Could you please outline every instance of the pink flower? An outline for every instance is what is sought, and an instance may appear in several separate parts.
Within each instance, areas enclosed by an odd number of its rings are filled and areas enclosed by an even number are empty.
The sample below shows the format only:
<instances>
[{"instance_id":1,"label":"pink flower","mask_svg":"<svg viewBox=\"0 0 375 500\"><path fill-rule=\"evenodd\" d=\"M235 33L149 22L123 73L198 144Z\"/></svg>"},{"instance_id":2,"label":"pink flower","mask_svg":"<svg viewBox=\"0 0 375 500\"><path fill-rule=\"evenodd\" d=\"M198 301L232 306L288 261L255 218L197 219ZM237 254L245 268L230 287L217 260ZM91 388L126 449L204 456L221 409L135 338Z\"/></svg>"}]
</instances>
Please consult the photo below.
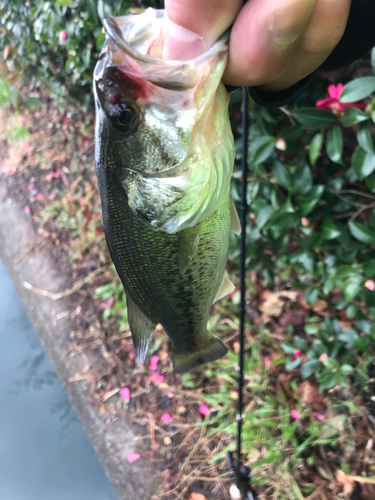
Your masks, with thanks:
<instances>
[{"instance_id":1,"label":"pink flower","mask_svg":"<svg viewBox=\"0 0 375 500\"><path fill-rule=\"evenodd\" d=\"M53 177L55 178L59 178L60 177L60 173L61 172L57 171L53 173Z\"/></svg>"},{"instance_id":2,"label":"pink flower","mask_svg":"<svg viewBox=\"0 0 375 500\"><path fill-rule=\"evenodd\" d=\"M152 356L150 360L149 368L151 371L155 371L157 370L158 360L159 362L159 358L156 354L155 356Z\"/></svg>"},{"instance_id":3,"label":"pink flower","mask_svg":"<svg viewBox=\"0 0 375 500\"><path fill-rule=\"evenodd\" d=\"M170 423L174 420L173 419L168 413L164 413L161 417L161 421L164 423Z\"/></svg>"},{"instance_id":4,"label":"pink flower","mask_svg":"<svg viewBox=\"0 0 375 500\"><path fill-rule=\"evenodd\" d=\"M366 333L365 332L361 332L360 335L360 336L365 337L366 335Z\"/></svg>"},{"instance_id":5,"label":"pink flower","mask_svg":"<svg viewBox=\"0 0 375 500\"><path fill-rule=\"evenodd\" d=\"M301 356L302 353L301 350L295 350L294 352L294 356L298 357Z\"/></svg>"},{"instance_id":6,"label":"pink flower","mask_svg":"<svg viewBox=\"0 0 375 500\"><path fill-rule=\"evenodd\" d=\"M365 287L372 291L374 291L375 289L375 284L374 280L367 280L365 283Z\"/></svg>"},{"instance_id":7,"label":"pink flower","mask_svg":"<svg viewBox=\"0 0 375 500\"><path fill-rule=\"evenodd\" d=\"M42 193L38 193L36 197L38 199L36 200L42 201L44 199L44 195Z\"/></svg>"},{"instance_id":8,"label":"pink flower","mask_svg":"<svg viewBox=\"0 0 375 500\"><path fill-rule=\"evenodd\" d=\"M31 191L34 189L35 185L35 184L32 183L28 185L28 190Z\"/></svg>"},{"instance_id":9,"label":"pink flower","mask_svg":"<svg viewBox=\"0 0 375 500\"><path fill-rule=\"evenodd\" d=\"M203 416L208 416L210 413L210 409L206 406L208 405L201 405L198 410Z\"/></svg>"},{"instance_id":10,"label":"pink flower","mask_svg":"<svg viewBox=\"0 0 375 500\"><path fill-rule=\"evenodd\" d=\"M157 372L154 372L147 380L148 385L151 381L156 383L157 384L158 384L164 381L165 377Z\"/></svg>"},{"instance_id":11,"label":"pink flower","mask_svg":"<svg viewBox=\"0 0 375 500\"><path fill-rule=\"evenodd\" d=\"M355 107L364 110L366 107L366 103L362 101L359 101L355 103L342 103L338 101L344 88L344 84L340 83L336 86L331 84L328 88L328 94L326 98L322 100L316 101L316 107L325 110L330 111L334 113L342 113L349 107Z\"/></svg>"},{"instance_id":12,"label":"pink flower","mask_svg":"<svg viewBox=\"0 0 375 500\"><path fill-rule=\"evenodd\" d=\"M122 398L123 398L125 402L129 402L130 400L130 392L128 388L124 388L120 389L120 394Z\"/></svg>"},{"instance_id":13,"label":"pink flower","mask_svg":"<svg viewBox=\"0 0 375 500\"><path fill-rule=\"evenodd\" d=\"M324 419L324 415L318 412L314 412L313 414L317 420L322 421Z\"/></svg>"},{"instance_id":14,"label":"pink flower","mask_svg":"<svg viewBox=\"0 0 375 500\"><path fill-rule=\"evenodd\" d=\"M26 122L25 118L20 118L20 123L23 127L26 123Z\"/></svg>"},{"instance_id":15,"label":"pink flower","mask_svg":"<svg viewBox=\"0 0 375 500\"><path fill-rule=\"evenodd\" d=\"M301 415L298 410L294 409L293 408L290 412L290 415L292 419L296 420L300 420L301 416Z\"/></svg>"},{"instance_id":16,"label":"pink flower","mask_svg":"<svg viewBox=\"0 0 375 500\"><path fill-rule=\"evenodd\" d=\"M27 213L31 212L30 211L30 206L26 205L24 208L24 212Z\"/></svg>"},{"instance_id":17,"label":"pink flower","mask_svg":"<svg viewBox=\"0 0 375 500\"><path fill-rule=\"evenodd\" d=\"M51 193L48 198L51 200L55 199L57 195L55 194L57 193Z\"/></svg>"},{"instance_id":18,"label":"pink flower","mask_svg":"<svg viewBox=\"0 0 375 500\"><path fill-rule=\"evenodd\" d=\"M68 36L66 32L65 31L61 31L59 35L60 40L63 41L67 40Z\"/></svg>"},{"instance_id":19,"label":"pink flower","mask_svg":"<svg viewBox=\"0 0 375 500\"><path fill-rule=\"evenodd\" d=\"M326 353L324 353L320 355L319 360L323 362L324 361L328 358L328 354Z\"/></svg>"},{"instance_id":20,"label":"pink flower","mask_svg":"<svg viewBox=\"0 0 375 500\"><path fill-rule=\"evenodd\" d=\"M140 458L140 455L137 453L130 453L127 457L129 463L132 463Z\"/></svg>"},{"instance_id":21,"label":"pink flower","mask_svg":"<svg viewBox=\"0 0 375 500\"><path fill-rule=\"evenodd\" d=\"M309 224L309 220L307 218L303 217L301 219L301 224L304 226L308 226Z\"/></svg>"},{"instance_id":22,"label":"pink flower","mask_svg":"<svg viewBox=\"0 0 375 500\"><path fill-rule=\"evenodd\" d=\"M85 140L84 142L84 146L87 147L90 145L90 141L89 140Z\"/></svg>"}]
</instances>

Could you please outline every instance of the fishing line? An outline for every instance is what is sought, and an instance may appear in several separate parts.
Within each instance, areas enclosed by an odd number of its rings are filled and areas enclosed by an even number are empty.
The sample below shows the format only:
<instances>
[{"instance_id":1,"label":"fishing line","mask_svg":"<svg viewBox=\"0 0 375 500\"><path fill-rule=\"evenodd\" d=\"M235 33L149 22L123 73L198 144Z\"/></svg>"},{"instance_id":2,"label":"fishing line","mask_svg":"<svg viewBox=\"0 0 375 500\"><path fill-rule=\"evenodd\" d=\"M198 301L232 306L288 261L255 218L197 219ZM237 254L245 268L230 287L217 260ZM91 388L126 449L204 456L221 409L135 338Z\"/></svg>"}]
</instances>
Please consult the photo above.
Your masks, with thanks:
<instances>
[{"instance_id":1,"label":"fishing line","mask_svg":"<svg viewBox=\"0 0 375 500\"><path fill-rule=\"evenodd\" d=\"M242 116L242 181L241 202L240 206L241 210L241 225L242 231L241 235L240 258L240 300L239 309L240 319L239 342L240 346L239 353L238 393L238 405L236 418L238 423L237 432L237 454L236 465L234 466L231 453L228 453L228 462L230 467L236 474L236 482L237 490L232 498L239 498L242 500L254 500L255 498L249 484L250 469L241 463L242 426L243 422L242 418L243 408L244 348L245 301L246 290L245 277L246 245L247 200L247 181L248 159L249 111L248 113L249 100L248 91L246 87L242 88L242 101L243 105Z\"/></svg>"}]
</instances>

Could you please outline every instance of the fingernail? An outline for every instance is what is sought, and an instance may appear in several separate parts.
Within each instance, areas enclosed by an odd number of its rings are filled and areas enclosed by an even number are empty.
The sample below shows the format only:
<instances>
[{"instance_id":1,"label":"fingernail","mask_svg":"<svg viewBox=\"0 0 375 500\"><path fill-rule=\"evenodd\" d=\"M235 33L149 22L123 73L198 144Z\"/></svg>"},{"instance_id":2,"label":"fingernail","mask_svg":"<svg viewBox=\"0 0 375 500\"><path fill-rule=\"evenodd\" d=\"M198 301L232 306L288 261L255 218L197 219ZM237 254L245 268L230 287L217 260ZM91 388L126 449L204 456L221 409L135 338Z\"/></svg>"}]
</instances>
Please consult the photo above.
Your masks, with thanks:
<instances>
[{"instance_id":1,"label":"fingernail","mask_svg":"<svg viewBox=\"0 0 375 500\"><path fill-rule=\"evenodd\" d=\"M305 0L293 4L275 13L269 25L269 31L274 41L280 45L289 45L295 41L304 29L315 7L315 1Z\"/></svg>"},{"instance_id":2,"label":"fingernail","mask_svg":"<svg viewBox=\"0 0 375 500\"><path fill-rule=\"evenodd\" d=\"M175 24L168 20L167 27L167 32L164 43L163 52L163 59L184 60L189 60L202 54L206 49L206 44L203 38L192 32L182 27Z\"/></svg>"}]
</instances>

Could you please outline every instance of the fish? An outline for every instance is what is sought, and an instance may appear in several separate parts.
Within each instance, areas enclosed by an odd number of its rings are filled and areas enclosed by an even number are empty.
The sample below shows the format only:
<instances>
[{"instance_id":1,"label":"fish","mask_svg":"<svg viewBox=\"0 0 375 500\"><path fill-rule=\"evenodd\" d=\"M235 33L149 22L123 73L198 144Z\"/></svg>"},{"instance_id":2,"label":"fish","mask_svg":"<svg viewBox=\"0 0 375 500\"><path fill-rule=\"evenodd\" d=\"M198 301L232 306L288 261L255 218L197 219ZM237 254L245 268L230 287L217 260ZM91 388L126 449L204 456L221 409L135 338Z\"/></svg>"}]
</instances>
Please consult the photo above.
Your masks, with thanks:
<instances>
[{"instance_id":1,"label":"fish","mask_svg":"<svg viewBox=\"0 0 375 500\"><path fill-rule=\"evenodd\" d=\"M156 325L161 324L169 338L174 372L183 374L203 364L223 357L228 351L222 341L206 328L212 304L235 289L225 270L227 259L230 229L239 234L241 229L237 211L229 192L234 160L234 144L228 113L229 98L221 79L226 64L228 48L228 33L224 34L213 46L197 58L187 61L173 61L161 59L166 29L166 12L149 8L141 14L106 18L104 22L106 41L94 72L94 92L96 111L95 138L95 159L102 210L104 232L111 257L125 290L129 324L137 357L144 364Z\"/></svg>"}]
</instances>

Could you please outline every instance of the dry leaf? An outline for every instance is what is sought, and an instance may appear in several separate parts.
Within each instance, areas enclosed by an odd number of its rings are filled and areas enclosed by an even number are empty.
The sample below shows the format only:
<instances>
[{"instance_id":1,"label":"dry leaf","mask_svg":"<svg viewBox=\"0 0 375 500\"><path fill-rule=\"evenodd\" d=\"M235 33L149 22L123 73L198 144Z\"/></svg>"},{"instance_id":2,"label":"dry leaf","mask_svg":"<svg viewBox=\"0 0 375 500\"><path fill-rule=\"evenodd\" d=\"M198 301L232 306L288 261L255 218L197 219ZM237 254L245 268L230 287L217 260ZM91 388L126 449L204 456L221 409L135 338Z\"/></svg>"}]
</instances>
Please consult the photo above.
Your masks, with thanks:
<instances>
[{"instance_id":1,"label":"dry leaf","mask_svg":"<svg viewBox=\"0 0 375 500\"><path fill-rule=\"evenodd\" d=\"M323 402L324 396L320 390L319 390L318 386L313 384L308 381L304 381L299 387L296 392L301 399L304 404L310 407L315 410L318 410L324 408Z\"/></svg>"},{"instance_id":2,"label":"dry leaf","mask_svg":"<svg viewBox=\"0 0 375 500\"><path fill-rule=\"evenodd\" d=\"M188 500L207 500L205 496L203 494L197 493L191 493Z\"/></svg>"},{"instance_id":3,"label":"dry leaf","mask_svg":"<svg viewBox=\"0 0 375 500\"><path fill-rule=\"evenodd\" d=\"M354 488L355 482L352 476L346 475L342 470L338 470L336 474L336 479L343 487L342 494L347 497L349 497L352 493Z\"/></svg>"},{"instance_id":4,"label":"dry leaf","mask_svg":"<svg viewBox=\"0 0 375 500\"><path fill-rule=\"evenodd\" d=\"M260 304L259 308L265 315L274 316L280 316L287 299L293 302L297 299L298 292L285 290L280 292L272 292L266 291L262 294L262 298L265 298L264 302Z\"/></svg>"},{"instance_id":5,"label":"dry leaf","mask_svg":"<svg viewBox=\"0 0 375 500\"><path fill-rule=\"evenodd\" d=\"M0 167L0 172L8 173L13 171L14 173L18 169L25 155L25 152L22 147L16 147L9 150L7 158L1 162Z\"/></svg>"},{"instance_id":6,"label":"dry leaf","mask_svg":"<svg viewBox=\"0 0 375 500\"><path fill-rule=\"evenodd\" d=\"M280 317L279 322L280 326L285 327L289 325L296 326L301 326L304 324L307 313L307 311L303 309L289 309Z\"/></svg>"}]
</instances>

